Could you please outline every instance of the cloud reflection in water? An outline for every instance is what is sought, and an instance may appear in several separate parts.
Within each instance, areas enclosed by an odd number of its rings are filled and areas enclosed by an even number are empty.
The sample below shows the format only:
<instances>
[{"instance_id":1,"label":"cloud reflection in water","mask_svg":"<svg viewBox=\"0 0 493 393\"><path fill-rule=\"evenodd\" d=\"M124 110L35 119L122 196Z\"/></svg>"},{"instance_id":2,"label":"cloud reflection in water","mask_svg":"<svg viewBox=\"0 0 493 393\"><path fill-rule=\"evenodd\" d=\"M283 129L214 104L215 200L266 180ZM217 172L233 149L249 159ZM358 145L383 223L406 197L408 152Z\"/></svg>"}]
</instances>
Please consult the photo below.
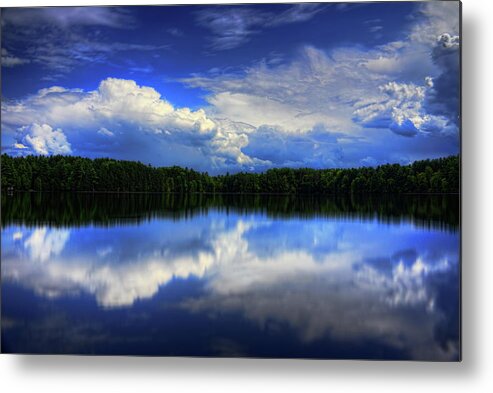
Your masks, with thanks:
<instances>
[{"instance_id":1,"label":"cloud reflection in water","mask_svg":"<svg viewBox=\"0 0 493 393\"><path fill-rule=\"evenodd\" d=\"M211 316L227 313L241 315L263 329L273 320L286 324L295 331L302 342L311 343L329 336L350 345L354 341L376 340L410 353L415 359L444 359L457 357L458 337L440 341L435 337L438 326L458 323L445 307L441 307L437 299L442 297L441 278L458 274L458 233L418 228L410 224L391 225L369 220L301 219L277 220L259 214L241 215L210 212L204 216L197 216L189 220L153 220L138 225L105 228L87 227L69 229L10 227L3 230L2 279L33 290L40 296L55 298L84 293L92 294L101 308L132 307L136 300L151 299L174 278L186 280L194 277L204 283L204 292L199 296L191 296L180 302L179 308L192 313L200 313Z\"/></svg>"}]
</instances>

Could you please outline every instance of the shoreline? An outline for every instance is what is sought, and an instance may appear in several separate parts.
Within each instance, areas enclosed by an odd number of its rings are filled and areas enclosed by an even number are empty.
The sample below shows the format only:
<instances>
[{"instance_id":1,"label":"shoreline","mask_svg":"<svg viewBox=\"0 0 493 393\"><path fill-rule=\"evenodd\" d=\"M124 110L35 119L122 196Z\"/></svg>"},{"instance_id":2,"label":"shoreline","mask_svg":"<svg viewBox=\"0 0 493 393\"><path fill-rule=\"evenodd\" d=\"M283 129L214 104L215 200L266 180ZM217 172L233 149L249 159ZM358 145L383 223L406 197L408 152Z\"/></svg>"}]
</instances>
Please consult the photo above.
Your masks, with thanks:
<instances>
[{"instance_id":1,"label":"shoreline","mask_svg":"<svg viewBox=\"0 0 493 393\"><path fill-rule=\"evenodd\" d=\"M424 193L420 192L406 193L380 192L382 193L336 193L332 194L314 193L283 193L261 192L254 193L244 192L168 192L146 191L85 191L55 190L42 190L38 191L34 190L16 190L10 191L2 190L1 194L12 195L18 193L43 194L57 194L61 193L72 194L87 194L110 195L132 195L139 194L162 195L177 195L181 196L192 195L222 195L241 196L245 195L254 196L260 195L265 196L299 196L303 197L314 196L340 197L357 196L381 196L385 195L398 196L428 196L455 195L460 196L462 192L434 193Z\"/></svg>"}]
</instances>

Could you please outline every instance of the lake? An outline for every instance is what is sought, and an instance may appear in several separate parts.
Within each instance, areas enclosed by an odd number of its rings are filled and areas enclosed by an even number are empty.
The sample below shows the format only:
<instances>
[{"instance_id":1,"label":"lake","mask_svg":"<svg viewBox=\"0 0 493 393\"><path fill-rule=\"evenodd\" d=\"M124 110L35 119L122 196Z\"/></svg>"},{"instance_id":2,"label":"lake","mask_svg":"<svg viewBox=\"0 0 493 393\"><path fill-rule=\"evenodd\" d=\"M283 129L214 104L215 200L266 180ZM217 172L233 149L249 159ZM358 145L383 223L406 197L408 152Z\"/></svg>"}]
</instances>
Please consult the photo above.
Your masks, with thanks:
<instances>
[{"instance_id":1,"label":"lake","mask_svg":"<svg viewBox=\"0 0 493 393\"><path fill-rule=\"evenodd\" d=\"M115 354L174 356L234 356L302 358L439 360L457 360L460 355L460 243L459 198L453 195L429 196L322 197L211 195L113 195L26 193L2 196L1 272L2 276L2 351L12 353Z\"/></svg>"}]
</instances>

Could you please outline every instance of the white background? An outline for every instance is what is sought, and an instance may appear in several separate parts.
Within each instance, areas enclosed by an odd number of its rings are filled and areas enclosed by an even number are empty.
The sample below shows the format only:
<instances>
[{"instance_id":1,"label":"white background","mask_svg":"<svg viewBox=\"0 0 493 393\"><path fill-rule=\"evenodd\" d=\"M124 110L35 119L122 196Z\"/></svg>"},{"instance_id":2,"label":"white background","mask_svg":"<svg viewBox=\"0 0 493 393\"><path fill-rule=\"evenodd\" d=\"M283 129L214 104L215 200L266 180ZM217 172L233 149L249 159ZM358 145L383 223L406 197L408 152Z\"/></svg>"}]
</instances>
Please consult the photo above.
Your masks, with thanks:
<instances>
[{"instance_id":1,"label":"white background","mask_svg":"<svg viewBox=\"0 0 493 393\"><path fill-rule=\"evenodd\" d=\"M34 391L89 393L100 391L111 392L149 393L154 391L245 392L281 391L285 393L298 392L364 392L368 391L387 392L458 392L493 391L493 325L492 321L493 309L493 261L489 247L493 247L493 236L489 223L492 219L493 199L491 183L493 154L492 148L493 126L488 123L493 116L492 75L493 2L489 0L464 0L462 41L463 53L463 152L463 221L462 225L463 251L463 361L458 363L374 362L270 360L101 357L0 355L0 386L3 392ZM3 0L1 6L47 5L138 4L137 0L97 1L69 0L61 1L43 1ZM143 4L162 4L171 1L145 0Z\"/></svg>"}]
</instances>

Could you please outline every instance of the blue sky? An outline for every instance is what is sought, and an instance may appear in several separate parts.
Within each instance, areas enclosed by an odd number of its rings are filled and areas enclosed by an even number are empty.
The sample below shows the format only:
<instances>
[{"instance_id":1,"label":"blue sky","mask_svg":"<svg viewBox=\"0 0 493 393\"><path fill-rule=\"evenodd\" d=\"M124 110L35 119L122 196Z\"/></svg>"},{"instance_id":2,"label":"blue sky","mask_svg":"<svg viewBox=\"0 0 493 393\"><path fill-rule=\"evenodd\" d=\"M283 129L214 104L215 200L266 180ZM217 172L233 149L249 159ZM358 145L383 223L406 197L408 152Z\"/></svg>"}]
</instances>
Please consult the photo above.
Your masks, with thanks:
<instances>
[{"instance_id":1,"label":"blue sky","mask_svg":"<svg viewBox=\"0 0 493 393\"><path fill-rule=\"evenodd\" d=\"M408 163L418 159L444 156L459 153L459 10L458 2L382 2L378 3L347 3L211 6L2 8L2 150L13 155L38 154L66 154L136 160L156 165L180 165L216 173L243 171L260 171L273 167L348 167L380 164L389 162Z\"/></svg>"}]
</instances>

